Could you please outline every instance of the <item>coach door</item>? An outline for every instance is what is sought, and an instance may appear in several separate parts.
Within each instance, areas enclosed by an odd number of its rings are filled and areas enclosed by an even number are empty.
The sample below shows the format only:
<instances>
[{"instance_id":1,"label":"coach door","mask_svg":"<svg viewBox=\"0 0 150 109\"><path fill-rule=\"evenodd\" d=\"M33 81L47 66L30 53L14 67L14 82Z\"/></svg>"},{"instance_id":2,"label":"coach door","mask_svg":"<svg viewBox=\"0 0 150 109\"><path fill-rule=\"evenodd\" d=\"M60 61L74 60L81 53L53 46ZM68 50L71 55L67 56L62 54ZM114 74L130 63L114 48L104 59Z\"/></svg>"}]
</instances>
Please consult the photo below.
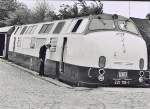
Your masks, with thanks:
<instances>
[{"instance_id":1,"label":"coach door","mask_svg":"<svg viewBox=\"0 0 150 109\"><path fill-rule=\"evenodd\" d=\"M59 72L62 73L64 72L64 61L65 55L66 51L65 53L66 49L67 38L65 37L63 41L62 51L61 54L61 58L59 66Z\"/></svg>"},{"instance_id":2,"label":"coach door","mask_svg":"<svg viewBox=\"0 0 150 109\"><path fill-rule=\"evenodd\" d=\"M6 37L5 39L6 35L4 34L0 34L0 57L1 57L5 56L6 52L5 54L5 46L6 40L5 42Z\"/></svg>"}]
</instances>

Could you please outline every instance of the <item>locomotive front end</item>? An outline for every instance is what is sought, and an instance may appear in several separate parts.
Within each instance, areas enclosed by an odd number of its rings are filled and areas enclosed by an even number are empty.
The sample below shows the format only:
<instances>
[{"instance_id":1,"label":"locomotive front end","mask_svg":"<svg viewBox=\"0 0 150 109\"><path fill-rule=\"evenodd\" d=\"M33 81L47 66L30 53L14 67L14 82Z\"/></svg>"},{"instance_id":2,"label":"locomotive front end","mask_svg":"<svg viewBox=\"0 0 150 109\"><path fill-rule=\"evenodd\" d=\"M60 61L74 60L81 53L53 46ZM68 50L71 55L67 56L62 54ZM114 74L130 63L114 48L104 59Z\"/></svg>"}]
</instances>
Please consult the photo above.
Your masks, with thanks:
<instances>
[{"instance_id":1,"label":"locomotive front end","mask_svg":"<svg viewBox=\"0 0 150 109\"><path fill-rule=\"evenodd\" d=\"M82 58L81 66L87 65L85 66L88 66L83 68L85 73L81 73L84 71L83 70L79 73L80 77L80 79L79 83L84 84L88 84L87 86L91 85L100 86L122 86L141 87L139 86L145 87L149 87L150 85L150 73L147 69L148 64L147 55L147 49L146 44L142 37L140 35L136 27L133 22L128 19L116 15L115 17L113 16L99 16L91 20L89 26L89 32L86 36L84 44L82 47L87 52L82 52L83 57Z\"/></svg>"}]
</instances>

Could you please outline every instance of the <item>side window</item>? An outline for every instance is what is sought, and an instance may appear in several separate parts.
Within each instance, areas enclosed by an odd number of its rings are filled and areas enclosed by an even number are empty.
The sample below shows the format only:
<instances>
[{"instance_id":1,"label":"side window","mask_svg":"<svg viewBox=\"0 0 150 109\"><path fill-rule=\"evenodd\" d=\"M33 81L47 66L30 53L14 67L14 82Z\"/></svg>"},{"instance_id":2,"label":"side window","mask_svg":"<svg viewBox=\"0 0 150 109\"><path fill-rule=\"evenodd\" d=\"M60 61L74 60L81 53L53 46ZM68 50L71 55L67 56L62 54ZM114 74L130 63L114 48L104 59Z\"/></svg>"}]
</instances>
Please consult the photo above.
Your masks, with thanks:
<instances>
[{"instance_id":1,"label":"side window","mask_svg":"<svg viewBox=\"0 0 150 109\"><path fill-rule=\"evenodd\" d=\"M49 24L44 24L39 32L40 33L49 33L51 30L53 26L53 23Z\"/></svg>"},{"instance_id":2,"label":"side window","mask_svg":"<svg viewBox=\"0 0 150 109\"><path fill-rule=\"evenodd\" d=\"M44 33L47 28L48 24L44 24L40 30L39 33Z\"/></svg>"},{"instance_id":3,"label":"side window","mask_svg":"<svg viewBox=\"0 0 150 109\"><path fill-rule=\"evenodd\" d=\"M33 26L29 26L25 33L26 34L30 34L30 33L32 30Z\"/></svg>"},{"instance_id":4,"label":"side window","mask_svg":"<svg viewBox=\"0 0 150 109\"><path fill-rule=\"evenodd\" d=\"M15 30L14 35L16 34L19 29L19 27L17 27L16 32Z\"/></svg>"},{"instance_id":5,"label":"side window","mask_svg":"<svg viewBox=\"0 0 150 109\"><path fill-rule=\"evenodd\" d=\"M30 30L29 29L28 34L31 34L31 30L32 31L34 26L32 26Z\"/></svg>"},{"instance_id":6,"label":"side window","mask_svg":"<svg viewBox=\"0 0 150 109\"><path fill-rule=\"evenodd\" d=\"M32 25L34 26L29 26L25 33L26 34L33 34L35 31L37 27L37 25Z\"/></svg>"},{"instance_id":7,"label":"side window","mask_svg":"<svg viewBox=\"0 0 150 109\"><path fill-rule=\"evenodd\" d=\"M20 34L22 30L22 28L24 27L20 26L17 32L16 33L16 34Z\"/></svg>"},{"instance_id":8,"label":"side window","mask_svg":"<svg viewBox=\"0 0 150 109\"><path fill-rule=\"evenodd\" d=\"M72 30L72 32L76 32L78 28L83 20L81 18L80 21L79 19Z\"/></svg>"},{"instance_id":9,"label":"side window","mask_svg":"<svg viewBox=\"0 0 150 109\"><path fill-rule=\"evenodd\" d=\"M31 32L29 33L33 34L35 31L37 27L37 25L34 25Z\"/></svg>"},{"instance_id":10,"label":"side window","mask_svg":"<svg viewBox=\"0 0 150 109\"><path fill-rule=\"evenodd\" d=\"M53 26L53 22L52 24L48 24L47 29L46 28L45 33L49 33L51 30Z\"/></svg>"},{"instance_id":11,"label":"side window","mask_svg":"<svg viewBox=\"0 0 150 109\"><path fill-rule=\"evenodd\" d=\"M65 23L66 22L59 22L53 32L55 34L59 34L61 31Z\"/></svg>"},{"instance_id":12,"label":"side window","mask_svg":"<svg viewBox=\"0 0 150 109\"><path fill-rule=\"evenodd\" d=\"M20 35L24 34L25 30L26 32L27 26L25 26L22 30L20 34Z\"/></svg>"}]
</instances>

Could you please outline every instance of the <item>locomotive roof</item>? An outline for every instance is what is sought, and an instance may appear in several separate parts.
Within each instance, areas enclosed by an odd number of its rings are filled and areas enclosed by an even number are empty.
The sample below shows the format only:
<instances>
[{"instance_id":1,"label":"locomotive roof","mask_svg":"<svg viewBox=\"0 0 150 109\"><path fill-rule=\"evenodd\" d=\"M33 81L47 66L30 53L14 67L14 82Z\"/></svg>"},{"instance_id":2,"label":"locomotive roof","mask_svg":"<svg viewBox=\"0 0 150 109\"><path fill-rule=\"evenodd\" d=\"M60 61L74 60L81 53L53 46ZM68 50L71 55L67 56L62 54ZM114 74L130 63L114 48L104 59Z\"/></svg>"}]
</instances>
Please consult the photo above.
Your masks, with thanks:
<instances>
[{"instance_id":1,"label":"locomotive roof","mask_svg":"<svg viewBox=\"0 0 150 109\"><path fill-rule=\"evenodd\" d=\"M128 18L115 14L108 14L105 13L97 15L92 15L80 17L69 19L57 20L46 22L36 23L32 24L20 25L16 25L16 30L14 31L14 35L19 35L18 33L20 33L20 35L39 34L47 33L50 34L57 34L61 33L63 34L67 34L71 32L72 33L83 33L83 31L84 31L86 27L85 26L89 21L90 20L95 19L93 18L98 19L115 20L128 20ZM81 24L82 26L78 28L78 23L80 23L80 21L84 21ZM72 30L75 28L77 30ZM59 29L60 28L62 29Z\"/></svg>"},{"instance_id":2,"label":"locomotive roof","mask_svg":"<svg viewBox=\"0 0 150 109\"><path fill-rule=\"evenodd\" d=\"M90 18L88 19L93 18L101 17L103 19L111 19L109 20L113 19L113 16L116 15L119 17L117 19L121 20L125 20L129 19L125 17L120 15L114 14L108 14L104 13L102 14L96 15L92 15L79 17L66 19L58 20L57 20L50 21L37 23L27 24L24 25L30 25L39 24L43 24L51 22L56 22L65 21L73 19L79 19ZM24 26L22 25L16 25L19 26Z\"/></svg>"},{"instance_id":3,"label":"locomotive roof","mask_svg":"<svg viewBox=\"0 0 150 109\"><path fill-rule=\"evenodd\" d=\"M126 20L129 19L125 17L120 15L114 14L107 14L106 13L97 15L90 16L94 18L101 17L103 19L114 19L114 17L118 17L116 19L122 20Z\"/></svg>"}]
</instances>

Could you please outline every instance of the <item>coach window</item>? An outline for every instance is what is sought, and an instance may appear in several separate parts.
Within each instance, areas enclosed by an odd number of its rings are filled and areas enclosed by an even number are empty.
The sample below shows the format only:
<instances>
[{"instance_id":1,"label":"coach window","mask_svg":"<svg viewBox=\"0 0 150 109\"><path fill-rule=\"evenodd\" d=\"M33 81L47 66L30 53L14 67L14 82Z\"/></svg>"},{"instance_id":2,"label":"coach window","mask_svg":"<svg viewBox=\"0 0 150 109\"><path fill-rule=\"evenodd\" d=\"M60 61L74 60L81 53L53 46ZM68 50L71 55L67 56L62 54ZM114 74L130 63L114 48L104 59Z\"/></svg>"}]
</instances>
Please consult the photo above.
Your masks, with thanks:
<instances>
[{"instance_id":1,"label":"coach window","mask_svg":"<svg viewBox=\"0 0 150 109\"><path fill-rule=\"evenodd\" d=\"M66 22L59 22L53 32L55 34L59 34L61 31L65 23Z\"/></svg>"},{"instance_id":2,"label":"coach window","mask_svg":"<svg viewBox=\"0 0 150 109\"><path fill-rule=\"evenodd\" d=\"M72 30L72 32L76 32L78 28L83 20L81 18L80 21L79 19Z\"/></svg>"},{"instance_id":3,"label":"coach window","mask_svg":"<svg viewBox=\"0 0 150 109\"><path fill-rule=\"evenodd\" d=\"M24 34L25 30L26 32L27 26L24 26L24 27L21 32L20 35Z\"/></svg>"}]
</instances>

